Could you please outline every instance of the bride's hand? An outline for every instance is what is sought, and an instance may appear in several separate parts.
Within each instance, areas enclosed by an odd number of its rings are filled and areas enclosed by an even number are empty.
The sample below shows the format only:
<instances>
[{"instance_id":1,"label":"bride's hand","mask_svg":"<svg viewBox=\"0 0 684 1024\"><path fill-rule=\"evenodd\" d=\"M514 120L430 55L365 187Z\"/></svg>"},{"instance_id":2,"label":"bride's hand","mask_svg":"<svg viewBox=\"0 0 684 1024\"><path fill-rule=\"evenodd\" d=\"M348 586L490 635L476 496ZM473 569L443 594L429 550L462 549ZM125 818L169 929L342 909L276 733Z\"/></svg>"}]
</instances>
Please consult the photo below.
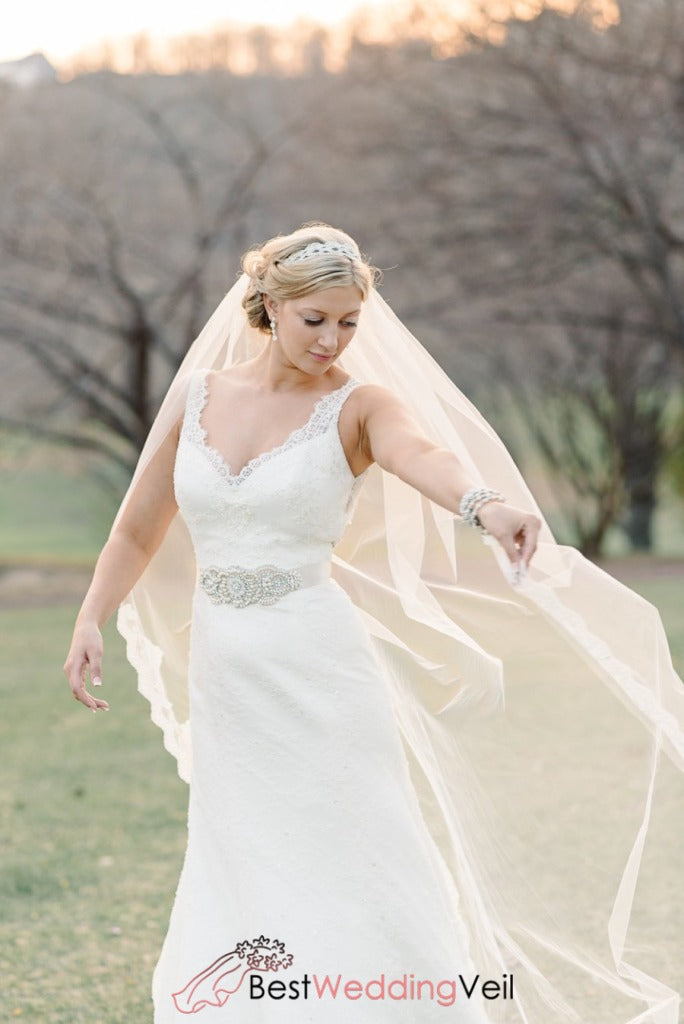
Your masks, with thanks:
<instances>
[{"instance_id":1,"label":"bride's hand","mask_svg":"<svg viewBox=\"0 0 684 1024\"><path fill-rule=\"evenodd\" d=\"M537 547L537 539L542 523L540 518L534 513L513 507L498 501L492 501L485 504L477 513L480 523L500 544L508 556L511 563L518 573L526 570Z\"/></svg>"},{"instance_id":2,"label":"bride's hand","mask_svg":"<svg viewBox=\"0 0 684 1024\"><path fill-rule=\"evenodd\" d=\"M108 703L91 695L86 689L86 668L90 669L90 680L93 685L101 685L103 643L100 630L95 622L87 622L76 626L74 632L70 649L63 667L71 688L73 697L93 711L109 709Z\"/></svg>"}]
</instances>

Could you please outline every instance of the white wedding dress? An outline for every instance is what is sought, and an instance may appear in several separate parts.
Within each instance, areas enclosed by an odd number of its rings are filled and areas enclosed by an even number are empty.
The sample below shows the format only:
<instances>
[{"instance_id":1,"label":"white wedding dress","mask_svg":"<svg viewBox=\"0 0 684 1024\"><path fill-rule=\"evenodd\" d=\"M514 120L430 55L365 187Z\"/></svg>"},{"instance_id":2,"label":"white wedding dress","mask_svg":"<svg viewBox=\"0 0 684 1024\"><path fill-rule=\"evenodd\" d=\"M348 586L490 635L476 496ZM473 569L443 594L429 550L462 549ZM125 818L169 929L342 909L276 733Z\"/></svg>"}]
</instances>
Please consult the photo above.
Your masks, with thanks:
<instances>
[{"instance_id":1,"label":"white wedding dress","mask_svg":"<svg viewBox=\"0 0 684 1024\"><path fill-rule=\"evenodd\" d=\"M341 407L358 382L352 379L317 401L306 424L234 475L216 448L209 447L200 419L207 396L206 370L193 371L173 476L179 508L193 539L199 579L194 593L189 677L193 771L189 797L187 849L169 925L152 984L155 1024L176 1024L191 1014L208 1024L363 1022L367 1024L487 1023L488 1017L478 984L467 997L478 971L470 961L453 881L423 822L385 684L360 615L344 590L326 574L270 603L233 604L217 601L217 587L203 587L200 574L208 569L325 566L349 519L363 477L353 478L336 428Z\"/></svg>"}]
</instances>

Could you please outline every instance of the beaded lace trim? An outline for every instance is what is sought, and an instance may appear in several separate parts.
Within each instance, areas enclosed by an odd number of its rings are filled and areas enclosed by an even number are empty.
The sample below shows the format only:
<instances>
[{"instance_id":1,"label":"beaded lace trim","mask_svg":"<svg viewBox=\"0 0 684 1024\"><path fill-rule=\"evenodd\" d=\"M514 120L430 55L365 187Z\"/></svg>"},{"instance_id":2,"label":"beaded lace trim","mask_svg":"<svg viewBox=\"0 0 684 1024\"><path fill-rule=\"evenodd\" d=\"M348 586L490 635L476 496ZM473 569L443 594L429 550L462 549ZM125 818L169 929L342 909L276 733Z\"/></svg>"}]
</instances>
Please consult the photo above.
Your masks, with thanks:
<instances>
[{"instance_id":1,"label":"beaded lace trim","mask_svg":"<svg viewBox=\"0 0 684 1024\"><path fill-rule=\"evenodd\" d=\"M206 432L201 424L201 414L208 397L207 369L199 372L199 378L189 397L184 428L187 438L203 450L216 471L232 486L237 485L250 476L255 469L298 444L310 440L324 432L328 425L336 403L341 404L354 387L360 383L352 377L341 387L321 396L316 402L308 419L303 425L292 430L282 443L250 459L238 474L233 474L230 467L218 449L208 444Z\"/></svg>"}]
</instances>

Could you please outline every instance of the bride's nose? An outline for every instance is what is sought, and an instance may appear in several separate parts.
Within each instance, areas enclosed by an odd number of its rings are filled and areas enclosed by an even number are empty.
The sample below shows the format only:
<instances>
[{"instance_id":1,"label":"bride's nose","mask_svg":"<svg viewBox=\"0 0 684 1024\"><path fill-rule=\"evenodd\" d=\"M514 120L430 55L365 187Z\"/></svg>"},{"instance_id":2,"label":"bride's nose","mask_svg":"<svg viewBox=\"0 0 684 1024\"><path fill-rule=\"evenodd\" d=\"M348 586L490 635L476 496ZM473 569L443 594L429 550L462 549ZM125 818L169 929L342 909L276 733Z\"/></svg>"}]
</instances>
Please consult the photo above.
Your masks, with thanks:
<instances>
[{"instance_id":1,"label":"bride's nose","mask_svg":"<svg viewBox=\"0 0 684 1024\"><path fill-rule=\"evenodd\" d=\"M337 331L333 328L321 334L318 339L318 343L322 349L327 353L333 353L337 350L338 344Z\"/></svg>"}]
</instances>

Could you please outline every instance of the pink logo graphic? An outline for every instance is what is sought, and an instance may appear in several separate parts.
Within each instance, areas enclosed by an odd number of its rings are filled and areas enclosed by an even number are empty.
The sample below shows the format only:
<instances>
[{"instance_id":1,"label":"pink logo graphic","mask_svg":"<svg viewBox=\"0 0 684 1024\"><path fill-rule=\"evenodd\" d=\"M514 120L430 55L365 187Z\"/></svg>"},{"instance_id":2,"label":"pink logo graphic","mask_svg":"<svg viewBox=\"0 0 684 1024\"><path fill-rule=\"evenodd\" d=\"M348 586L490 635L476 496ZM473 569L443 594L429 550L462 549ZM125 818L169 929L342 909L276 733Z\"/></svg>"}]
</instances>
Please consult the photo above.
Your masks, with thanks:
<instances>
[{"instance_id":1,"label":"pink logo graphic","mask_svg":"<svg viewBox=\"0 0 684 1024\"><path fill-rule=\"evenodd\" d=\"M240 987L245 976L250 970L275 971L282 967L289 967L293 962L293 955L285 952L285 945L276 939L271 940L261 935L251 941L238 942L234 949L223 955L191 979L182 990L172 994L177 1009L184 1014L196 1013L208 1006L221 1007Z\"/></svg>"}]
</instances>

